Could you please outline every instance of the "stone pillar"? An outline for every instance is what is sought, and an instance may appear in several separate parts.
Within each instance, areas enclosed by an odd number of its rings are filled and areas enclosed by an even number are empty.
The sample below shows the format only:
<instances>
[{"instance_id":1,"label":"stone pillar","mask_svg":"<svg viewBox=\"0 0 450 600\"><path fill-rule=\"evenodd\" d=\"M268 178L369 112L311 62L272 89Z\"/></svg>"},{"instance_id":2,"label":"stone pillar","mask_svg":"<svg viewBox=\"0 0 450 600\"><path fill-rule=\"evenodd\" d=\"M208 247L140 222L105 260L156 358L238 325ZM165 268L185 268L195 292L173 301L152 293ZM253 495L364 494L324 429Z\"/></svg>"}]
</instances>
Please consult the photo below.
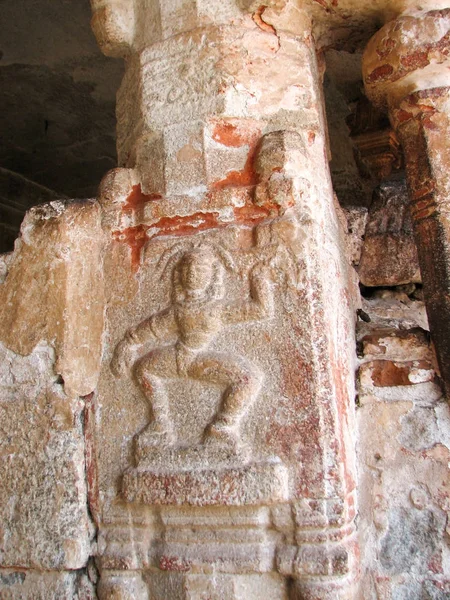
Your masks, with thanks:
<instances>
[{"instance_id":1,"label":"stone pillar","mask_svg":"<svg viewBox=\"0 0 450 600\"><path fill-rule=\"evenodd\" d=\"M242 0L134 0L94 0L93 28L104 52L126 58L126 74L117 100L119 168L106 175L99 192L104 227L109 243L104 262L107 299L105 347L98 391L92 402L87 435L91 442L91 510L99 526L100 598L171 600L214 598L234 600L270 599L354 599L356 575L353 416L354 311L351 301L354 282L348 268L328 171L320 76L308 16L291 3L277 0L261 4Z\"/></svg>"},{"instance_id":2,"label":"stone pillar","mask_svg":"<svg viewBox=\"0 0 450 600\"><path fill-rule=\"evenodd\" d=\"M450 8L404 15L385 25L369 42L362 62L367 96L376 106L386 108L404 149L412 216L429 322L442 377L448 394L450 390L450 181L449 173L450 159L450 88L449 84L450 50Z\"/></svg>"}]
</instances>

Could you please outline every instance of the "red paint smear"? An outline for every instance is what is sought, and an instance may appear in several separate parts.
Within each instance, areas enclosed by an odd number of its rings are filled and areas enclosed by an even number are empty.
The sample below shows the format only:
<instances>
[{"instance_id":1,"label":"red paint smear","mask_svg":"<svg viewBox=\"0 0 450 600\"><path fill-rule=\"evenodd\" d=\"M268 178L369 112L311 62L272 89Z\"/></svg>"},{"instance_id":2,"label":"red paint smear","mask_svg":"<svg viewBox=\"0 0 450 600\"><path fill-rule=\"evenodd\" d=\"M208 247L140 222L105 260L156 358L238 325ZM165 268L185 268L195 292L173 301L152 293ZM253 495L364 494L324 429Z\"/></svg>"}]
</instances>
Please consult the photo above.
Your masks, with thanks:
<instances>
[{"instance_id":1,"label":"red paint smear","mask_svg":"<svg viewBox=\"0 0 450 600\"><path fill-rule=\"evenodd\" d=\"M141 252L148 239L146 233L151 228L157 230L152 237L171 236L189 236L205 230L223 228L235 224L253 226L268 218L272 218L278 215L280 211L280 206L274 203L268 203L264 205L255 205L249 200L244 206L233 209L235 219L231 221L219 221L219 212L198 212L191 215L183 216L164 217L151 225L141 225L114 232L114 237L117 241L126 243L131 248L131 261L134 272L139 268Z\"/></svg>"},{"instance_id":2,"label":"red paint smear","mask_svg":"<svg viewBox=\"0 0 450 600\"><path fill-rule=\"evenodd\" d=\"M399 109L396 114L396 118L400 123L405 122L409 120L413 117L413 115L407 111L403 110L405 109Z\"/></svg>"},{"instance_id":3,"label":"red paint smear","mask_svg":"<svg viewBox=\"0 0 450 600\"><path fill-rule=\"evenodd\" d=\"M194 234L201 231L218 227L221 225L218 219L220 213L214 212L198 212L191 215L185 216L163 217L152 226L160 230L154 236L170 235L181 236Z\"/></svg>"},{"instance_id":4,"label":"red paint smear","mask_svg":"<svg viewBox=\"0 0 450 600\"><path fill-rule=\"evenodd\" d=\"M432 571L433 573L438 574L443 574L442 554L439 550L435 555L433 555L431 559L428 563L428 569Z\"/></svg>"},{"instance_id":5,"label":"red paint smear","mask_svg":"<svg viewBox=\"0 0 450 600\"><path fill-rule=\"evenodd\" d=\"M241 121L235 123L228 121L217 121L212 136L214 140L228 147L241 147L247 145L249 146L249 151L246 162L242 171L230 171L225 178L214 183L212 187L215 189L222 189L230 187L241 187L255 185L257 182L257 176L253 168L254 158L256 153L257 145L261 135L261 129L253 123L249 124L245 127L246 123Z\"/></svg>"},{"instance_id":6,"label":"red paint smear","mask_svg":"<svg viewBox=\"0 0 450 600\"><path fill-rule=\"evenodd\" d=\"M268 33L276 35L276 31L274 27L264 21L262 17L267 7L266 6L262 6L257 9L257 11L251 16L256 25L262 30Z\"/></svg>"},{"instance_id":7,"label":"red paint smear","mask_svg":"<svg viewBox=\"0 0 450 600\"><path fill-rule=\"evenodd\" d=\"M113 233L114 237L117 241L125 242L131 249L131 262L133 271L135 271L139 268L141 251L147 240L146 233L148 226L142 225L128 228L121 231L116 231Z\"/></svg>"},{"instance_id":8,"label":"red paint smear","mask_svg":"<svg viewBox=\"0 0 450 600\"><path fill-rule=\"evenodd\" d=\"M121 209L125 212L135 211L142 207L146 203L152 201L160 200L163 196L160 194L153 194L147 195L142 193L141 185L137 184L132 187L132 191L127 198L126 202Z\"/></svg>"},{"instance_id":9,"label":"red paint smear","mask_svg":"<svg viewBox=\"0 0 450 600\"><path fill-rule=\"evenodd\" d=\"M445 86L440 86L442 87L437 87L424 90L420 90L414 93L409 97L413 98L416 97L421 99L430 98L439 98L444 97L447 93L448 88Z\"/></svg>"},{"instance_id":10,"label":"red paint smear","mask_svg":"<svg viewBox=\"0 0 450 600\"><path fill-rule=\"evenodd\" d=\"M382 48L376 50L378 56L380 60L382 60L386 58L391 52L395 47L396 45L395 41L391 38L388 38L384 43Z\"/></svg>"},{"instance_id":11,"label":"red paint smear","mask_svg":"<svg viewBox=\"0 0 450 600\"><path fill-rule=\"evenodd\" d=\"M428 50L419 50L411 54L401 57L400 61L403 67L409 70L413 70L418 68L422 68L429 64L428 54Z\"/></svg>"},{"instance_id":12,"label":"red paint smear","mask_svg":"<svg viewBox=\"0 0 450 600\"><path fill-rule=\"evenodd\" d=\"M279 212L279 205L269 204L263 206L259 206L249 203L241 207L233 208L234 215L237 223L248 225L253 225L261 222L271 216L276 216Z\"/></svg>"},{"instance_id":13,"label":"red paint smear","mask_svg":"<svg viewBox=\"0 0 450 600\"><path fill-rule=\"evenodd\" d=\"M418 68L422 68L429 64L433 59L432 54L436 51L446 57L448 56L450 52L448 48L450 39L450 34L448 31L440 40L430 43L422 45L419 49L407 54L403 54L400 59L400 64L390 81L396 81L402 77ZM390 38L386 42L381 44L381 48L377 52L380 59L384 59L397 45L395 41ZM382 73L378 77L375 72L391 67L386 64L374 70L367 80L369 83L393 74L394 69L387 73ZM436 14L435 18L446 18L450 11L446 9L442 11L430 11L428 15ZM401 29L403 23L399 21L395 27L394 25L393 31L397 31Z\"/></svg>"},{"instance_id":14,"label":"red paint smear","mask_svg":"<svg viewBox=\"0 0 450 600\"><path fill-rule=\"evenodd\" d=\"M255 185L257 182L257 176L253 168L255 153L256 155L257 142L256 144L258 138L255 137L249 151L246 162L242 171L230 171L225 178L212 184L214 189L222 189L230 187L242 187Z\"/></svg>"},{"instance_id":15,"label":"red paint smear","mask_svg":"<svg viewBox=\"0 0 450 600\"><path fill-rule=\"evenodd\" d=\"M237 125L229 121L219 121L215 123L214 130L212 134L212 138L219 143L228 147L241 147L245 145L250 145L254 143L255 137L259 137L260 132L252 131L244 127L243 123L238 121Z\"/></svg>"},{"instance_id":16,"label":"red paint smear","mask_svg":"<svg viewBox=\"0 0 450 600\"><path fill-rule=\"evenodd\" d=\"M302 353L290 339L286 338L278 351L280 355L289 356L289 361L280 360L281 376L281 386L283 397L288 398L289 406L292 413L288 421L283 423L273 420L266 438L267 445L274 449L277 455L289 462L293 461L297 462L295 477L295 494L299 497L309 497L313 488L321 487L323 478L323 472L311 468L317 458L323 454L323 447L321 443L322 431L317 409L312 403L314 383L315 378L312 366L304 357ZM297 325L293 324L293 329L297 335L305 334ZM299 462L299 452L301 452L301 462ZM300 418L294 417L296 413Z\"/></svg>"},{"instance_id":17,"label":"red paint smear","mask_svg":"<svg viewBox=\"0 0 450 600\"><path fill-rule=\"evenodd\" d=\"M175 557L161 556L159 563L159 568L164 571L186 572L190 570L191 566L190 563L181 558Z\"/></svg>"},{"instance_id":18,"label":"red paint smear","mask_svg":"<svg viewBox=\"0 0 450 600\"><path fill-rule=\"evenodd\" d=\"M427 197L432 195L435 190L435 182L433 181L428 181L427 185L425 185L421 187L416 189L413 193L413 199L415 200L428 199Z\"/></svg>"},{"instance_id":19,"label":"red paint smear","mask_svg":"<svg viewBox=\"0 0 450 600\"><path fill-rule=\"evenodd\" d=\"M440 129L438 125L432 120L432 117L428 116L422 120L423 127L426 129L431 130L438 130Z\"/></svg>"},{"instance_id":20,"label":"red paint smear","mask_svg":"<svg viewBox=\"0 0 450 600\"><path fill-rule=\"evenodd\" d=\"M253 169L253 158L252 153L250 153L245 165L243 171L230 171L224 179L214 183L213 186L216 189L222 189L230 187L242 187L254 185L256 184L256 175Z\"/></svg>"}]
</instances>

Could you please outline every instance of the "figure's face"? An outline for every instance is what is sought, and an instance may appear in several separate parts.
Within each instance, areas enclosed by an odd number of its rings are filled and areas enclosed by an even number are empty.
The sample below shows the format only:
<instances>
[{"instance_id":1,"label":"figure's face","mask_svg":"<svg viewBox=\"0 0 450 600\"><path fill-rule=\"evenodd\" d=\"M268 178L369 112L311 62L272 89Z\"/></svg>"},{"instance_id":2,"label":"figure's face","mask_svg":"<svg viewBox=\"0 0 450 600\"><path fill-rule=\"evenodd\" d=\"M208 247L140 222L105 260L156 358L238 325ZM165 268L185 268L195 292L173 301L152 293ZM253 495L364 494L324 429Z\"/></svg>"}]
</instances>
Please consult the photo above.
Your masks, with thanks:
<instances>
[{"instance_id":1,"label":"figure's face","mask_svg":"<svg viewBox=\"0 0 450 600\"><path fill-rule=\"evenodd\" d=\"M184 255L181 261L180 268L180 277L183 288L189 293L200 293L205 291L211 283L213 272L213 266L214 258L204 252L198 251L193 251Z\"/></svg>"}]
</instances>

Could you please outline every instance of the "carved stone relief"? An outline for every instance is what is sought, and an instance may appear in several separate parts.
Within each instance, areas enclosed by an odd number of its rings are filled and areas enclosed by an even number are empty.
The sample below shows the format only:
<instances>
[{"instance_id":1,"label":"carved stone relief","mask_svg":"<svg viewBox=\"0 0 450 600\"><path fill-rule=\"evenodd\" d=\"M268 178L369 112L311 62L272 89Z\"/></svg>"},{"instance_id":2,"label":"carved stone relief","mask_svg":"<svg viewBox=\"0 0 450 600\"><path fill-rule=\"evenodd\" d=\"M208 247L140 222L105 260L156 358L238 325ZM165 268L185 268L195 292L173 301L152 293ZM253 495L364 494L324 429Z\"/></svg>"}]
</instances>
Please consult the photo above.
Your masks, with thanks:
<instances>
[{"instance_id":1,"label":"carved stone relief","mask_svg":"<svg viewBox=\"0 0 450 600\"><path fill-rule=\"evenodd\" d=\"M200 590L214 590L214 581L207 574L211 569L221 573L217 597L234 598L257 597L258 582L236 575L243 570L266 578L278 598L287 598L287 579L302 580L289 594L294 598L306 584L312 589L324 578L338 578L343 599L353 567L353 493L336 458L346 440L328 445L327 436L340 436L332 401L334 383L319 369L334 342L323 329L324 315L316 312L315 297L322 295L314 249L320 238L329 253L328 272L336 272L335 283L343 276L337 253L320 223L327 219L309 181L295 175L293 160L301 164L303 143L295 132L275 132L261 138L253 164L259 180L255 187L234 190L225 199L243 204L251 218L241 223L239 211L207 228L193 226L193 216L179 234L160 232L152 214L165 200L150 201L133 211L134 227L146 227L136 264L126 239L114 234L119 212L127 216L127 200L113 204L104 190L104 224L111 229L110 252L120 252L107 268L108 336L96 404L96 438L103 440L96 455L100 492L95 503L99 508L102 585L106 599L111 589L142 590L136 597L164 598L170 581L174 585L173 598L201 598ZM330 313L339 319L346 302L329 306ZM128 196L133 195L133 180L129 181ZM117 572L127 566L122 579ZM324 477L323 464L330 465ZM282 164L288 154L291 162Z\"/></svg>"}]
</instances>

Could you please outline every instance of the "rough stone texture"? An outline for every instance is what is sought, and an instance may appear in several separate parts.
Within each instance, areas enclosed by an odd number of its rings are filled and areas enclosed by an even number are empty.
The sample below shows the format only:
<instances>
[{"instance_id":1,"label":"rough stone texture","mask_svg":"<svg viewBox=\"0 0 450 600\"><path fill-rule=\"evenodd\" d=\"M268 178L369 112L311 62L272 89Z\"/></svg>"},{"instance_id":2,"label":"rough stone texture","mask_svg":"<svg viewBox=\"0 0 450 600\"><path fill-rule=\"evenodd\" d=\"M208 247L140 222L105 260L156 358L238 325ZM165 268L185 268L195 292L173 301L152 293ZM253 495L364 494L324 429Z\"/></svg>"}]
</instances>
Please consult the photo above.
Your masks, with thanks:
<instances>
[{"instance_id":1,"label":"rough stone texture","mask_svg":"<svg viewBox=\"0 0 450 600\"><path fill-rule=\"evenodd\" d=\"M344 225L346 236L347 246L349 258L352 264L356 266L359 265L363 244L364 234L366 229L368 216L368 210L364 207L353 206L355 207L347 207L342 210L346 221Z\"/></svg>"},{"instance_id":2,"label":"rough stone texture","mask_svg":"<svg viewBox=\"0 0 450 600\"><path fill-rule=\"evenodd\" d=\"M0 288L0 338L7 347L18 354L29 355L39 342L46 341L55 349L55 371L62 376L67 394L83 396L93 391L97 382L101 353L101 340L103 333L104 296L100 254L103 240L98 205L92 201L67 202L56 201L33 208L24 219L15 252L9 259L3 283Z\"/></svg>"},{"instance_id":3,"label":"rough stone texture","mask_svg":"<svg viewBox=\"0 0 450 600\"><path fill-rule=\"evenodd\" d=\"M384 327L380 315L380 299L376 298L365 302L364 309L374 320L370 323L360 322L358 337L361 355L359 378L359 407L357 412L358 430L360 515L359 532L362 551L362 585L367 599L447 598L450 587L450 553L447 540L448 517L450 509L450 490L448 472L450 444L450 413L433 371L434 357L425 331L419 325L423 320L421 302L409 301L409 320L398 312L399 296L382 300L391 304L391 314L396 316L388 321L389 328ZM381 383L375 374L374 363L384 364L386 376ZM406 376L398 377L399 367Z\"/></svg>"},{"instance_id":4,"label":"rough stone texture","mask_svg":"<svg viewBox=\"0 0 450 600\"><path fill-rule=\"evenodd\" d=\"M381 600L446 597L450 587L448 537L450 416L430 342L421 289L412 284L376 292L360 302L348 255L358 264L366 213L360 208L341 213L331 189L321 87L322 62L314 45L348 36L363 18L365 37L382 11L395 17L405 4L381 1L359 10L354 1L303 3L304 12L291 2L212 1L178 2L94 0L93 27L105 53L127 57L126 75L118 99L120 167L105 175L97 201L54 201L28 212L14 253L0 258L2 312L0 386L2 474L1 505L0 598L91 598L127 600L260 600ZM358 307L358 428L354 419L354 318ZM356 504L354 442L359 435L359 510ZM440 131L442 109L430 115L431 131ZM396 232L405 233L405 218L395 219ZM427 106L435 109L428 97L415 97ZM360 546L354 533L357 510Z\"/></svg>"},{"instance_id":5,"label":"rough stone texture","mask_svg":"<svg viewBox=\"0 0 450 600\"><path fill-rule=\"evenodd\" d=\"M375 190L373 199L370 207L358 269L358 273L361 283L366 286L395 286L410 283L420 283L421 279L411 217L409 210L409 202L405 182L401 180L392 180L382 184Z\"/></svg>"},{"instance_id":6,"label":"rough stone texture","mask_svg":"<svg viewBox=\"0 0 450 600\"><path fill-rule=\"evenodd\" d=\"M84 568L92 552L91 543L94 533L89 516L84 434L85 402L80 396L92 392L97 382L101 351L104 303L100 252L103 240L98 205L91 201L77 202L54 201L49 204L34 208L26 215L14 253L2 259L0 351L1 471L0 505L1 509L0 561L3 568L25 568L45 571ZM68 576L27 572L1 579L0 595L6 598L74 598L76 578Z\"/></svg>"},{"instance_id":7,"label":"rough stone texture","mask_svg":"<svg viewBox=\"0 0 450 600\"><path fill-rule=\"evenodd\" d=\"M316 244L329 248L329 267L336 259L330 238L323 239L316 221L319 211L329 212L317 203L314 217L297 190L303 180L289 179L282 161L282 188L273 180L271 189L282 216L249 199L244 200L249 222L240 223L240 199L230 224L219 211L211 227L205 217L159 217L165 201L157 200L133 215L154 237L138 253L128 247L128 238L111 230L110 263L108 270L108 350L93 411L103 416L94 433L93 447L97 448L98 488L103 494L94 500L100 525L100 539L106 539L101 561L102 571L124 567L141 570L158 567L165 571L201 572L206 569L237 572L245 568L260 574L272 570L273 560L279 560L282 575L305 577L341 575L352 569L352 559L337 541L343 567L327 554L335 550L319 530L333 523L346 537L344 526L354 511L342 489L348 489L333 447L325 441L335 435L337 423L324 431L321 421L336 418L312 398L323 389L333 403L340 393L322 369L324 358L319 346L336 342L310 335L312 323L323 323L322 311L314 316L311 294L322 294L324 282L308 281L308 273L318 272ZM215 294L201 311L183 305L183 279L178 283L188 265L203 265L203 255L219 275ZM305 536L322 567L306 574L293 535ZM267 160L281 160L293 139L270 135L266 136ZM221 394L235 381L236 416L220 416ZM204 323L199 343L191 330L197 319ZM268 511L258 504L274 505L276 524L272 526ZM248 587L247 598L258 597L257 579ZM298 355L294 374L283 355ZM167 595L171 579L167 576L157 598ZM181 233L174 238L161 229L165 223ZM293 208L286 207L285 189L292 189ZM108 222L120 222L110 206L106 205ZM215 504L215 511L201 513L194 507ZM274 543L281 534L291 540L286 547ZM233 188L234 196L246 198L246 188ZM124 498L151 505L147 508L123 502ZM295 256L302 256L302 271L295 269ZM115 381L110 369L119 374L124 367L124 377ZM290 500L298 513L294 519L286 500ZM329 465L327 478L322 477L323 460ZM153 425L148 426L150 406L154 410ZM267 183L254 190L262 198ZM187 281L195 277L195 271L187 270ZM336 449L345 447L345 438L337 442ZM340 314L335 304L328 316ZM223 201L233 199L230 189ZM168 503L179 507L157 508ZM162 530L158 519L167 520ZM308 218L296 222L303 213Z\"/></svg>"},{"instance_id":8,"label":"rough stone texture","mask_svg":"<svg viewBox=\"0 0 450 600\"><path fill-rule=\"evenodd\" d=\"M54 370L54 352L48 345L40 344L25 358L1 346L0 389L0 475L2 483L0 490L0 562L3 567L17 568L22 567L46 570L57 569L76 569L84 566L90 554L90 533L86 494L86 485L82 420L83 402L66 396Z\"/></svg>"},{"instance_id":9,"label":"rough stone texture","mask_svg":"<svg viewBox=\"0 0 450 600\"><path fill-rule=\"evenodd\" d=\"M0 600L96 600L95 588L84 571L60 572L23 570L11 569L0 569Z\"/></svg>"},{"instance_id":10,"label":"rough stone texture","mask_svg":"<svg viewBox=\"0 0 450 600\"><path fill-rule=\"evenodd\" d=\"M383 27L371 40L364 54L363 67L365 87L368 97L379 107L388 106L391 119L404 150L414 231L424 286L424 293L431 330L443 379L450 390L450 297L448 293L450 282L450 234L449 203L450 179L448 173L450 155L447 141L450 128L448 73L450 65L450 8L446 7L427 11L423 10L404 15Z\"/></svg>"}]
</instances>

